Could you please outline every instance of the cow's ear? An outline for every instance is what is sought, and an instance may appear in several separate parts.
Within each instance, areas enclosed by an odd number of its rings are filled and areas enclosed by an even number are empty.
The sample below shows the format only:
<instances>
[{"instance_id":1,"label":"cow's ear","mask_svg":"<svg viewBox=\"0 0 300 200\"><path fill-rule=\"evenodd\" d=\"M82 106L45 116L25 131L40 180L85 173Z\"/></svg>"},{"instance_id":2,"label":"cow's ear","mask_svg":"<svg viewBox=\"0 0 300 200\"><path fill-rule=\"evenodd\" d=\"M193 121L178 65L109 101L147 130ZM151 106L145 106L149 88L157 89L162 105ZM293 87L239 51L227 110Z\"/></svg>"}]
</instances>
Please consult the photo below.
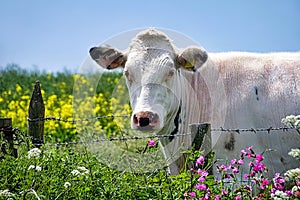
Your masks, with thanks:
<instances>
[{"instance_id":1,"label":"cow's ear","mask_svg":"<svg viewBox=\"0 0 300 200\"><path fill-rule=\"evenodd\" d=\"M89 52L92 59L96 62L102 67L106 69L114 69L118 67L124 67L127 59L127 56L120 51L116 49L106 45L102 45L104 46L95 47L91 48Z\"/></svg>"},{"instance_id":2,"label":"cow's ear","mask_svg":"<svg viewBox=\"0 0 300 200\"><path fill-rule=\"evenodd\" d=\"M199 47L188 47L182 51L176 58L176 62L178 66L178 67L186 69L186 70L195 71L199 68L206 62L208 57L207 53L203 48Z\"/></svg>"}]
</instances>

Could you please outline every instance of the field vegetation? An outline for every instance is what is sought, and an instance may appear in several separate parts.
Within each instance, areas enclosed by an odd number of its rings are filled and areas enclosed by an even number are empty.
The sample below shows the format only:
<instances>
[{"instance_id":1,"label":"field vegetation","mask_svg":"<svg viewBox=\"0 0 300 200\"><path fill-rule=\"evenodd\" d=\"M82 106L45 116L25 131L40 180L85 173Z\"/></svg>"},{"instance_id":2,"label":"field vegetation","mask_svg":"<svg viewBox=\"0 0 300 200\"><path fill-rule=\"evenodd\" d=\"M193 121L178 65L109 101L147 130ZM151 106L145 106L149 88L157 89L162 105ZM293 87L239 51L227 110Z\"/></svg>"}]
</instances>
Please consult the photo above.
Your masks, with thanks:
<instances>
[{"instance_id":1,"label":"field vegetation","mask_svg":"<svg viewBox=\"0 0 300 200\"><path fill-rule=\"evenodd\" d=\"M18 151L18 157L16 158L3 151L8 145L5 137L0 132L0 199L134 199L235 199L300 199L300 168L292 169L282 174L277 173L273 179L267 179L264 175L268 167L264 165L264 155L259 152L255 152L255 145L241 150L241 156L233 160L214 163L213 158L213 153L204 156L202 152L192 149L184 153L187 158L187 167L178 175L169 175L166 167L142 171L138 170L120 170L121 161L117 160L111 164L103 162L95 152L81 142L83 137L103 137L107 138L118 137L132 137L136 133L129 131L129 118L105 118L77 123L66 122L55 120L45 121L45 145L38 148L31 143L31 139L27 134L27 124L28 108L35 81L40 80L45 107L45 116L68 120L79 119L83 117L110 116L114 115L118 116L129 115L131 111L128 100L126 87L121 73L89 74L90 78L77 74L73 74L67 71L54 74L32 71L27 71L14 64L0 69L0 118L7 117L12 119L14 128L19 128L16 134L19 143L16 147ZM119 145L123 150L133 152L147 158L157 152L161 152L156 137L132 142L126 141L112 141L107 146ZM290 116L283 120L287 125L297 127L300 123L300 116ZM245 182L239 182L240 166L248 164L249 172L242 175ZM300 149L294 149L289 154L300 160ZM217 173L215 176L211 174L212 168L216 169ZM101 144L97 142L94 148ZM158 159L157 162L165 162Z\"/></svg>"}]
</instances>

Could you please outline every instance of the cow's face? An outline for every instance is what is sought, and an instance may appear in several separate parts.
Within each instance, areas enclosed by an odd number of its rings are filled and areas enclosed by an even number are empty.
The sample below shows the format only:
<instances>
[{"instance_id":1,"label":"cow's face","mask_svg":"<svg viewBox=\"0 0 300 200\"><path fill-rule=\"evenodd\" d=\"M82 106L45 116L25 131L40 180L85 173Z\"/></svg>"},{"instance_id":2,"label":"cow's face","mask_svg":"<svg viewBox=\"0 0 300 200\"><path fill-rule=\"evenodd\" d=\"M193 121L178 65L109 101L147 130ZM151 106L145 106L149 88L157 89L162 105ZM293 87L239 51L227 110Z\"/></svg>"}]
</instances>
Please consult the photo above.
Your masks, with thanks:
<instances>
[{"instance_id":1,"label":"cow's face","mask_svg":"<svg viewBox=\"0 0 300 200\"><path fill-rule=\"evenodd\" d=\"M179 55L177 55L170 41L165 38L167 36L156 34L150 38L148 33L147 37L137 36L140 40L134 39L127 53L123 53L113 48L106 46L95 47L90 50L91 57L101 66L107 69L113 69L120 66L124 68L124 74L126 78L126 82L130 95L130 100L133 111L131 119L131 128L147 131L158 131L169 125L173 122L180 105L181 94L180 89L180 74L179 67L182 67L193 72L205 62L207 58L207 54L202 48L194 47L190 47L186 49Z\"/></svg>"},{"instance_id":2,"label":"cow's face","mask_svg":"<svg viewBox=\"0 0 300 200\"><path fill-rule=\"evenodd\" d=\"M143 130L158 130L162 129L167 121L178 109L179 104L178 91L176 89L178 72L175 67L174 56L173 52L160 49L154 49L147 49L143 52L131 51L128 54L127 61L125 65L124 72L128 89L130 94L130 100L133 111L131 123L132 128Z\"/></svg>"}]
</instances>

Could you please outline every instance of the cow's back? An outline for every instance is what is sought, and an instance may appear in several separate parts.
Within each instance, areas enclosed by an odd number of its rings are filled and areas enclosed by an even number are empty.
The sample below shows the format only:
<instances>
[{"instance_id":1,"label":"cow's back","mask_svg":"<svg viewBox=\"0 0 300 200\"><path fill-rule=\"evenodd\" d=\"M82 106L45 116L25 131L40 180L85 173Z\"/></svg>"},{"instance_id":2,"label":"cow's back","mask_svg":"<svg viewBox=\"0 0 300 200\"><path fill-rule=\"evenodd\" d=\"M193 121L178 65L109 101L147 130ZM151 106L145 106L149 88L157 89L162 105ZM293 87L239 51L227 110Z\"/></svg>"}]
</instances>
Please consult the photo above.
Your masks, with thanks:
<instances>
[{"instance_id":1,"label":"cow's back","mask_svg":"<svg viewBox=\"0 0 300 200\"><path fill-rule=\"evenodd\" d=\"M265 54L243 53L232 52L230 53L216 53L211 56L211 62L199 76L204 76L207 74L212 77L206 77L207 83L212 101L212 113L210 119L201 119L204 121L210 121L213 128L223 127L232 129L282 127L281 119L288 115L295 114L300 114L299 99L300 101L300 53L279 53ZM266 165L269 167L271 175L275 172L282 172L287 169L299 166L294 159L287 155L291 148L300 148L300 135L295 131L271 131L270 133L266 132L250 132L242 133L212 132L213 145L217 158L230 159L240 157L240 150L252 145L257 153L261 153L269 149L273 149L264 154ZM213 75L206 71L212 66Z\"/></svg>"}]
</instances>

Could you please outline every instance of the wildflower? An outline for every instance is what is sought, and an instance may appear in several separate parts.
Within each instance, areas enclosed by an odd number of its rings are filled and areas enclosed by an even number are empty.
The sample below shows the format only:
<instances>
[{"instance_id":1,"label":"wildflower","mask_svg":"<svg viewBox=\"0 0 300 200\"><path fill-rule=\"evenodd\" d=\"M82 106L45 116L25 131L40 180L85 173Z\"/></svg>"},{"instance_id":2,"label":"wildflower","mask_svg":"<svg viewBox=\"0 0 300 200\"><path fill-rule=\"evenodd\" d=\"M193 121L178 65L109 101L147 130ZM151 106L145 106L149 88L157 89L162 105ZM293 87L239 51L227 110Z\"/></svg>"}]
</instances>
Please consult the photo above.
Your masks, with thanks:
<instances>
[{"instance_id":1,"label":"wildflower","mask_svg":"<svg viewBox=\"0 0 300 200\"><path fill-rule=\"evenodd\" d=\"M65 188L67 188L71 186L71 183L67 182L65 182L64 185Z\"/></svg>"},{"instance_id":2,"label":"wildflower","mask_svg":"<svg viewBox=\"0 0 300 200\"><path fill-rule=\"evenodd\" d=\"M245 149L248 151L251 151L253 148L253 146L251 146Z\"/></svg>"},{"instance_id":3,"label":"wildflower","mask_svg":"<svg viewBox=\"0 0 300 200\"><path fill-rule=\"evenodd\" d=\"M152 140L152 139L148 141L148 145L151 147L152 147L156 144L155 140Z\"/></svg>"},{"instance_id":4,"label":"wildflower","mask_svg":"<svg viewBox=\"0 0 300 200\"><path fill-rule=\"evenodd\" d=\"M288 195L284 192L279 190L276 190L274 194L271 194L271 198L274 199L289 199Z\"/></svg>"},{"instance_id":5,"label":"wildflower","mask_svg":"<svg viewBox=\"0 0 300 200\"><path fill-rule=\"evenodd\" d=\"M39 166L37 166L35 167L36 171L41 171L43 169Z\"/></svg>"},{"instance_id":6,"label":"wildflower","mask_svg":"<svg viewBox=\"0 0 300 200\"><path fill-rule=\"evenodd\" d=\"M9 191L10 190L6 189L4 190L0 190L0 198L1 196L4 197L12 197L15 195Z\"/></svg>"},{"instance_id":7,"label":"wildflower","mask_svg":"<svg viewBox=\"0 0 300 200\"><path fill-rule=\"evenodd\" d=\"M243 157L247 155L247 152L245 150L241 150L241 156Z\"/></svg>"},{"instance_id":8,"label":"wildflower","mask_svg":"<svg viewBox=\"0 0 300 200\"><path fill-rule=\"evenodd\" d=\"M31 165L28 167L28 170L35 169L36 171L40 171L43 169L39 166Z\"/></svg>"},{"instance_id":9,"label":"wildflower","mask_svg":"<svg viewBox=\"0 0 300 200\"><path fill-rule=\"evenodd\" d=\"M222 195L227 195L228 193L229 192L224 189L222 189Z\"/></svg>"},{"instance_id":10,"label":"wildflower","mask_svg":"<svg viewBox=\"0 0 300 200\"><path fill-rule=\"evenodd\" d=\"M257 172L261 172L266 169L265 168L265 167L263 163L257 163L253 166L253 170Z\"/></svg>"},{"instance_id":11,"label":"wildflower","mask_svg":"<svg viewBox=\"0 0 300 200\"><path fill-rule=\"evenodd\" d=\"M28 170L35 169L35 166L34 165L30 165L28 168Z\"/></svg>"},{"instance_id":12,"label":"wildflower","mask_svg":"<svg viewBox=\"0 0 300 200\"><path fill-rule=\"evenodd\" d=\"M249 178L249 174L244 174L243 177L244 175L244 179L248 179Z\"/></svg>"},{"instance_id":13,"label":"wildflower","mask_svg":"<svg viewBox=\"0 0 300 200\"><path fill-rule=\"evenodd\" d=\"M70 172L72 173L71 174L74 176L79 176L81 174L78 170L74 170Z\"/></svg>"},{"instance_id":14,"label":"wildflower","mask_svg":"<svg viewBox=\"0 0 300 200\"><path fill-rule=\"evenodd\" d=\"M257 154L256 157L256 161L259 162L260 162L264 159L262 155L261 154Z\"/></svg>"},{"instance_id":15,"label":"wildflower","mask_svg":"<svg viewBox=\"0 0 300 200\"><path fill-rule=\"evenodd\" d=\"M235 174L239 173L239 169L236 167L235 166L232 170L233 173Z\"/></svg>"},{"instance_id":16,"label":"wildflower","mask_svg":"<svg viewBox=\"0 0 300 200\"><path fill-rule=\"evenodd\" d=\"M237 164L236 163L237 159L232 159L231 161L231 165Z\"/></svg>"},{"instance_id":17,"label":"wildflower","mask_svg":"<svg viewBox=\"0 0 300 200\"><path fill-rule=\"evenodd\" d=\"M190 192L189 195L191 198L195 198L196 197L196 193L194 192Z\"/></svg>"},{"instance_id":18,"label":"wildflower","mask_svg":"<svg viewBox=\"0 0 300 200\"><path fill-rule=\"evenodd\" d=\"M200 176L202 177L199 177L198 182L204 182L205 181L205 177L204 176Z\"/></svg>"},{"instance_id":19,"label":"wildflower","mask_svg":"<svg viewBox=\"0 0 300 200\"><path fill-rule=\"evenodd\" d=\"M237 164L242 165L244 164L244 162L241 158L240 160L238 160Z\"/></svg>"},{"instance_id":20,"label":"wildflower","mask_svg":"<svg viewBox=\"0 0 300 200\"><path fill-rule=\"evenodd\" d=\"M196 186L195 186L197 190L200 190L205 191L207 188L208 187L204 184L198 184L200 183L196 184Z\"/></svg>"},{"instance_id":21,"label":"wildflower","mask_svg":"<svg viewBox=\"0 0 300 200\"><path fill-rule=\"evenodd\" d=\"M221 199L219 195L216 195L214 199L215 200L220 200Z\"/></svg>"},{"instance_id":22,"label":"wildflower","mask_svg":"<svg viewBox=\"0 0 300 200\"><path fill-rule=\"evenodd\" d=\"M29 160L31 158L38 158L40 156L41 152L42 151L38 148L34 148L29 151L28 152L28 156Z\"/></svg>"},{"instance_id":23,"label":"wildflower","mask_svg":"<svg viewBox=\"0 0 300 200\"><path fill-rule=\"evenodd\" d=\"M196 166L201 165L204 163L204 159L206 159L202 156L200 156L196 161Z\"/></svg>"},{"instance_id":24,"label":"wildflower","mask_svg":"<svg viewBox=\"0 0 300 200\"><path fill-rule=\"evenodd\" d=\"M239 195L235 197L235 200L241 200L242 199L240 195Z\"/></svg>"},{"instance_id":25,"label":"wildflower","mask_svg":"<svg viewBox=\"0 0 300 200\"><path fill-rule=\"evenodd\" d=\"M287 154L289 155L299 160L300 160L300 149L291 149L291 151Z\"/></svg>"},{"instance_id":26,"label":"wildflower","mask_svg":"<svg viewBox=\"0 0 300 200\"><path fill-rule=\"evenodd\" d=\"M226 171L227 171L228 167L227 169L227 165L226 167L223 163L219 168L217 165L217 169L219 172Z\"/></svg>"},{"instance_id":27,"label":"wildflower","mask_svg":"<svg viewBox=\"0 0 300 200\"><path fill-rule=\"evenodd\" d=\"M89 172L89 170L87 168L80 166L76 168L81 171L81 173L80 171L81 175L88 174Z\"/></svg>"},{"instance_id":28,"label":"wildflower","mask_svg":"<svg viewBox=\"0 0 300 200\"><path fill-rule=\"evenodd\" d=\"M262 189L266 189L265 188L269 183L270 182L266 179L263 179L261 185L260 183L260 188Z\"/></svg>"},{"instance_id":29,"label":"wildflower","mask_svg":"<svg viewBox=\"0 0 300 200\"><path fill-rule=\"evenodd\" d=\"M285 178L286 181L293 180L300 180L300 168L295 168L297 169L291 169L289 170L284 174Z\"/></svg>"}]
</instances>

